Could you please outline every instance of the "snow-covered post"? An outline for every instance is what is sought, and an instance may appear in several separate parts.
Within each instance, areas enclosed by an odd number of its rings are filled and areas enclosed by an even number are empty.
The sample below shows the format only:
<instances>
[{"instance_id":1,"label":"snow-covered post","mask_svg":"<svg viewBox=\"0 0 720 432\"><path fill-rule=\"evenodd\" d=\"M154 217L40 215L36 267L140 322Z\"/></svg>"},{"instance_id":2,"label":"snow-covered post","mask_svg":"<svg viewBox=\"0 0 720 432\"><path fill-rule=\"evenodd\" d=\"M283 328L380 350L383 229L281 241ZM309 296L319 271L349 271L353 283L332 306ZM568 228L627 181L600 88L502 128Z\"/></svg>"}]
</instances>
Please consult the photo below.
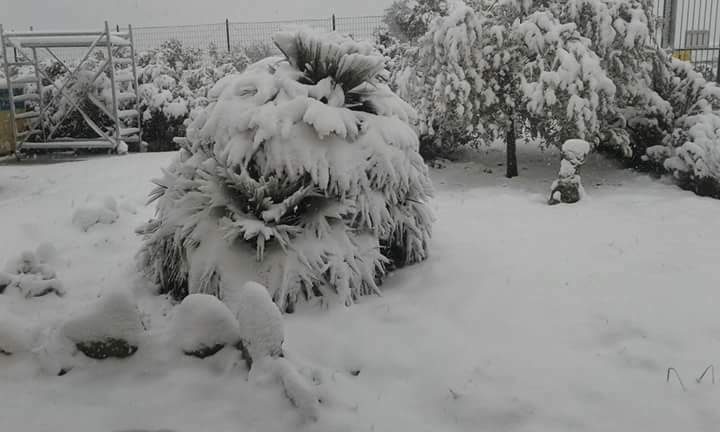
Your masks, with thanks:
<instances>
[{"instance_id":1,"label":"snow-covered post","mask_svg":"<svg viewBox=\"0 0 720 432\"><path fill-rule=\"evenodd\" d=\"M578 172L590 151L590 145L587 141L578 139L570 139L565 142L562 147L562 157L558 180L554 181L552 185L549 203L551 205L562 203L576 203L585 195Z\"/></svg>"}]
</instances>

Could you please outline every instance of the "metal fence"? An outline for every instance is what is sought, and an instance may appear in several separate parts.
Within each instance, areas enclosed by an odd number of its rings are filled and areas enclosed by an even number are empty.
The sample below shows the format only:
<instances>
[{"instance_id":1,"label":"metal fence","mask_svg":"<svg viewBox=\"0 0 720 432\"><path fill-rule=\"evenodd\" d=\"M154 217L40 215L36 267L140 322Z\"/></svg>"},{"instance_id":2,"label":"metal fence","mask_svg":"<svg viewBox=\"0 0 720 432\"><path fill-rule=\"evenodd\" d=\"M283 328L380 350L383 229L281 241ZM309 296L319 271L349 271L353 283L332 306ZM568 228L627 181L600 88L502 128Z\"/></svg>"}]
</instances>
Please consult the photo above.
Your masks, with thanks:
<instances>
[{"instance_id":1,"label":"metal fence","mask_svg":"<svg viewBox=\"0 0 720 432\"><path fill-rule=\"evenodd\" d=\"M383 27L382 16L342 17L333 16L327 18L315 19L306 19L264 22L227 22L217 24L161 27L142 27L134 28L134 35L136 50L141 51L159 47L162 42L172 39L177 39L185 46L203 49L207 49L211 44L222 49L231 49L237 46L247 46L272 43L272 35L284 29L300 26L304 26L324 30L335 30L341 33L348 34L359 40L368 40L372 39L376 31Z\"/></svg>"},{"instance_id":2,"label":"metal fence","mask_svg":"<svg viewBox=\"0 0 720 432\"><path fill-rule=\"evenodd\" d=\"M228 20L221 23L201 25L134 27L135 45L138 52L158 47L165 41L176 38L185 46L202 49L206 49L213 45L217 48L230 50L234 47L264 44L271 44L272 35L278 31L295 26L306 26L323 30L333 30L350 35L359 40L371 40L377 31L384 27L383 16L337 17L333 15L326 18L262 22L232 22ZM676 58L692 62L708 78L720 80L720 0L655 0L654 12L657 22L656 44L671 51ZM72 49L61 49L56 54L69 59L78 57L85 53Z\"/></svg>"},{"instance_id":3,"label":"metal fence","mask_svg":"<svg viewBox=\"0 0 720 432\"><path fill-rule=\"evenodd\" d=\"M716 79L720 84L720 0L657 0L656 7L656 14L659 18L658 42L661 46L672 50L674 57L691 62L708 78Z\"/></svg>"}]
</instances>

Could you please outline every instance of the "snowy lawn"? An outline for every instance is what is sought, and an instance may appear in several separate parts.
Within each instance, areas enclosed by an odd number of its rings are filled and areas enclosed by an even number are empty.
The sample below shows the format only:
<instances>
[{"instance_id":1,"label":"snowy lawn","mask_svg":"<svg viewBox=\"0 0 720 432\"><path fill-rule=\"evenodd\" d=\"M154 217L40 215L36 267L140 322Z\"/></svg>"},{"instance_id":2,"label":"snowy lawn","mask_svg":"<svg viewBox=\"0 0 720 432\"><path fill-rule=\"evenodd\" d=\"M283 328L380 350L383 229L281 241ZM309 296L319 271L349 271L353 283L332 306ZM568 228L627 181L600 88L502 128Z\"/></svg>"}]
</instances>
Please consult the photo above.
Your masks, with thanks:
<instances>
[{"instance_id":1,"label":"snowy lawn","mask_svg":"<svg viewBox=\"0 0 720 432\"><path fill-rule=\"evenodd\" d=\"M351 308L304 305L285 319L287 357L314 378L324 401L318 423L304 423L277 386L247 383L247 372L221 359L191 360L168 365L141 343L138 354L126 360L110 360L57 377L42 373L32 357L0 356L0 429L11 431L118 431L122 430L223 431L670 431L715 431L720 423L720 383L714 386L709 371L700 384L695 381L709 364L720 366L720 315L717 310L720 254L720 201L702 198L631 171L616 169L612 163L593 155L581 173L589 198L576 205L546 206L547 195L558 170L558 154L521 148L521 178L505 180L501 151L487 150L475 162L459 163L432 172L437 194L433 203L437 216L430 260L393 274L383 286L384 297L367 297ZM0 295L0 322L20 323L29 332L43 330L108 290L131 290L137 295L151 333L167 327L169 308L162 298L151 296L134 267L133 257L141 242L132 230L152 216L153 208L143 206L150 182L171 159L171 153L89 158L58 162L0 163L0 266L46 242L56 247L55 269L68 295L62 298L52 295L28 300L12 295ZM108 195L117 203L117 219L82 229L72 221L77 209L100 206ZM670 366L679 372L685 391L675 375L665 382Z\"/></svg>"}]
</instances>

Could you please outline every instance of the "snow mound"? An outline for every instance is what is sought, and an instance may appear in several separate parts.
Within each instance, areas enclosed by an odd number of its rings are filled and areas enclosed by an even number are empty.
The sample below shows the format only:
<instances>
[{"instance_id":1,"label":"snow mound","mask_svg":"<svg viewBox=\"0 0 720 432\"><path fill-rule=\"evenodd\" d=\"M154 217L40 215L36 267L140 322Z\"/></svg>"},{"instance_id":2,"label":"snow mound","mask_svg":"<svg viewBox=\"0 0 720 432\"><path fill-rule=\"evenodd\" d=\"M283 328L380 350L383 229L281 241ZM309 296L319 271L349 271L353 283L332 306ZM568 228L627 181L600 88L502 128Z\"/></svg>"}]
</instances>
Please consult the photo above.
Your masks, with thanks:
<instances>
[{"instance_id":1,"label":"snow mound","mask_svg":"<svg viewBox=\"0 0 720 432\"><path fill-rule=\"evenodd\" d=\"M308 421L317 421L318 417L319 403L318 397L313 389L304 379L287 359L283 358L271 359L274 363L275 372L285 390L286 396L300 412L304 419Z\"/></svg>"},{"instance_id":2,"label":"snow mound","mask_svg":"<svg viewBox=\"0 0 720 432\"><path fill-rule=\"evenodd\" d=\"M60 280L54 278L46 279L40 274L21 274L13 278L12 281L8 287L17 289L25 298L39 297L54 293L59 297L63 297L66 293L64 286Z\"/></svg>"},{"instance_id":3,"label":"snow mound","mask_svg":"<svg viewBox=\"0 0 720 432\"><path fill-rule=\"evenodd\" d=\"M32 350L32 351L42 370L47 373L53 375L63 375L75 367L83 363L84 359L77 355L77 349L72 341L71 341L63 334L61 325L57 325L49 328L43 331L40 338L40 344Z\"/></svg>"},{"instance_id":4,"label":"snow mound","mask_svg":"<svg viewBox=\"0 0 720 432\"><path fill-rule=\"evenodd\" d=\"M113 224L119 217L117 203L113 197L106 197L102 203L91 203L76 210L72 219L72 223L83 231L86 232L93 226L97 224Z\"/></svg>"},{"instance_id":5,"label":"snow mound","mask_svg":"<svg viewBox=\"0 0 720 432\"><path fill-rule=\"evenodd\" d=\"M130 355L136 351L143 328L138 308L129 294L122 292L111 292L66 321L61 328L62 335L72 342L85 354L93 358L121 357L125 354Z\"/></svg>"},{"instance_id":6,"label":"snow mound","mask_svg":"<svg viewBox=\"0 0 720 432\"><path fill-rule=\"evenodd\" d=\"M29 351L32 342L30 332L26 331L21 325L18 319L11 319L10 316L3 316L0 320L0 355L11 355Z\"/></svg>"},{"instance_id":7,"label":"snow mound","mask_svg":"<svg viewBox=\"0 0 720 432\"><path fill-rule=\"evenodd\" d=\"M235 313L240 327L240 335L250 356L254 361L266 357L276 357L282 355L282 346L284 339L284 333L283 318L276 304L272 301L266 288L262 285L255 282L248 282L238 291L227 290L225 301Z\"/></svg>"},{"instance_id":8,"label":"snow mound","mask_svg":"<svg viewBox=\"0 0 720 432\"><path fill-rule=\"evenodd\" d=\"M116 150L117 154L122 155L126 155L128 152L128 146L126 142L124 141L120 141L117 146Z\"/></svg>"},{"instance_id":9,"label":"snow mound","mask_svg":"<svg viewBox=\"0 0 720 432\"><path fill-rule=\"evenodd\" d=\"M44 242L39 245L36 250L36 256L38 260L42 263L48 264L54 262L58 256L58 252L56 248L53 244L48 242Z\"/></svg>"},{"instance_id":10,"label":"snow mound","mask_svg":"<svg viewBox=\"0 0 720 432\"><path fill-rule=\"evenodd\" d=\"M234 345L239 341L240 335L237 321L228 307L215 297L207 294L190 294L175 309L172 321L172 339L185 354L203 358L213 354L228 345Z\"/></svg>"},{"instance_id":11,"label":"snow mound","mask_svg":"<svg viewBox=\"0 0 720 432\"><path fill-rule=\"evenodd\" d=\"M569 139L563 144L562 148L563 158L576 165L584 163L585 159L590 152L591 148L590 143L581 139Z\"/></svg>"},{"instance_id":12,"label":"snow mound","mask_svg":"<svg viewBox=\"0 0 720 432\"><path fill-rule=\"evenodd\" d=\"M256 385L267 384L275 385L279 384L283 389L284 394L288 399L299 411L304 421L309 422L317 421L319 417L319 396L315 390L297 370L293 364L285 358L270 358L269 357L261 360L253 366L248 378L250 382Z\"/></svg>"},{"instance_id":13,"label":"snow mound","mask_svg":"<svg viewBox=\"0 0 720 432\"><path fill-rule=\"evenodd\" d=\"M62 282L57 278L55 270L47 263L55 258L57 252L51 244L45 243L39 246L36 253L31 251L25 251L18 257L9 261L6 265L6 273L0 273L0 293L4 293L9 287L18 291L26 298L43 296L52 293L62 297L65 293Z\"/></svg>"}]
</instances>

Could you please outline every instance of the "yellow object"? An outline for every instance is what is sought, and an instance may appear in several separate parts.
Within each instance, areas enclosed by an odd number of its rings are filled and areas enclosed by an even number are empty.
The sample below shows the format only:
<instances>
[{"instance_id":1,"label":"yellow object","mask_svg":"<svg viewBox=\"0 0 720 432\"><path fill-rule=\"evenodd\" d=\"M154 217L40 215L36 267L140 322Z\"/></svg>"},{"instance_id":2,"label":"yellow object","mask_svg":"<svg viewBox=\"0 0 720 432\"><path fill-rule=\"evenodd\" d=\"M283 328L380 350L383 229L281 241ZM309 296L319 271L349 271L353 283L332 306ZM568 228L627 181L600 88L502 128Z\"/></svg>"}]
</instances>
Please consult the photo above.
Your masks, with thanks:
<instances>
[{"instance_id":1,"label":"yellow object","mask_svg":"<svg viewBox=\"0 0 720 432\"><path fill-rule=\"evenodd\" d=\"M12 153L14 150L14 145L13 134L11 125L10 120L10 111L0 111L0 157Z\"/></svg>"},{"instance_id":2,"label":"yellow object","mask_svg":"<svg viewBox=\"0 0 720 432\"><path fill-rule=\"evenodd\" d=\"M673 52L673 57L680 60L687 61L691 61L691 51L689 50L677 50Z\"/></svg>"}]
</instances>

